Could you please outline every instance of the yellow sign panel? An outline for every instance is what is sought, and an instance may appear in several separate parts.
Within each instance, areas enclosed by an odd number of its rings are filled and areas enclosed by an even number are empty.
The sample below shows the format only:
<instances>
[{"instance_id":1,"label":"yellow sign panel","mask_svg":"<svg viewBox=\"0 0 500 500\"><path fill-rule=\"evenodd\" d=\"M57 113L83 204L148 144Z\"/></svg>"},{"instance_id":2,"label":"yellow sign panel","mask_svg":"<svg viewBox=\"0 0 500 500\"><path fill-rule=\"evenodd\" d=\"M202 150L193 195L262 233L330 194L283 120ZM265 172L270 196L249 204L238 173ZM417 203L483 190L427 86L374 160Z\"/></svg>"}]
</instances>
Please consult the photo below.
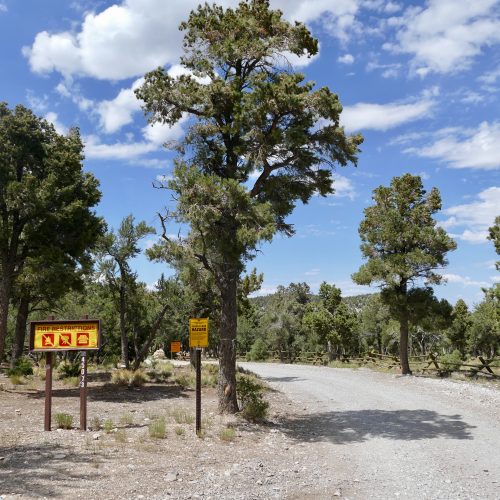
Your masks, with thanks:
<instances>
[{"instance_id":1,"label":"yellow sign panel","mask_svg":"<svg viewBox=\"0 0 500 500\"><path fill-rule=\"evenodd\" d=\"M100 322L97 320L83 320L81 321L51 321L31 322L31 333L30 344L31 350L38 351L65 350L87 350L99 348L99 340Z\"/></svg>"},{"instance_id":2,"label":"yellow sign panel","mask_svg":"<svg viewBox=\"0 0 500 500\"><path fill-rule=\"evenodd\" d=\"M172 341L170 350L172 353L176 353L181 352L181 342L179 341Z\"/></svg>"},{"instance_id":3,"label":"yellow sign panel","mask_svg":"<svg viewBox=\"0 0 500 500\"><path fill-rule=\"evenodd\" d=\"M190 348L195 348L208 347L208 318L199 318L195 319L189 319L189 326L190 337L189 341Z\"/></svg>"}]
</instances>

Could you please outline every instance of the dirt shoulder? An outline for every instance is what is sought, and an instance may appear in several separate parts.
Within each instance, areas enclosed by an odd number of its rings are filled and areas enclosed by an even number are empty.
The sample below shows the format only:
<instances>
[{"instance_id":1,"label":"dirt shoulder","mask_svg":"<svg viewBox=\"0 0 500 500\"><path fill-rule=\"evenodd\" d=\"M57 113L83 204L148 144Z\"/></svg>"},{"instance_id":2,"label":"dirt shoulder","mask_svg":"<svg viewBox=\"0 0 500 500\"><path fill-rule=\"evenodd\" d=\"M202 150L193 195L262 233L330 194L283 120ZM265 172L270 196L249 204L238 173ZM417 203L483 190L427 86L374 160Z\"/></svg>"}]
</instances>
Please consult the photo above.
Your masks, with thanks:
<instances>
[{"instance_id":1,"label":"dirt shoulder","mask_svg":"<svg viewBox=\"0 0 500 500\"><path fill-rule=\"evenodd\" d=\"M255 425L234 417L222 417L217 414L215 388L203 389L202 400L203 439L196 437L194 427L195 402L194 391L168 383L150 384L133 389L108 385L106 373L89 374L88 407L88 423L97 417L102 421L113 421L111 431L79 431L79 390L54 380L52 419L52 432L43 432L44 402L44 383L40 381L13 388L6 376L0 376L4 390L0 391L0 498L114 498L233 498L303 498L318 473L314 463L313 444L292 440L279 431L278 421L292 410L292 403L281 393L271 391L265 395L271 406L268 422L262 425ZM166 422L166 436L163 440L150 437L149 426L156 417L164 417ZM62 412L72 414L75 428L71 430L56 429L55 415ZM229 426L235 429L234 439L228 442L221 435Z\"/></svg>"}]
</instances>

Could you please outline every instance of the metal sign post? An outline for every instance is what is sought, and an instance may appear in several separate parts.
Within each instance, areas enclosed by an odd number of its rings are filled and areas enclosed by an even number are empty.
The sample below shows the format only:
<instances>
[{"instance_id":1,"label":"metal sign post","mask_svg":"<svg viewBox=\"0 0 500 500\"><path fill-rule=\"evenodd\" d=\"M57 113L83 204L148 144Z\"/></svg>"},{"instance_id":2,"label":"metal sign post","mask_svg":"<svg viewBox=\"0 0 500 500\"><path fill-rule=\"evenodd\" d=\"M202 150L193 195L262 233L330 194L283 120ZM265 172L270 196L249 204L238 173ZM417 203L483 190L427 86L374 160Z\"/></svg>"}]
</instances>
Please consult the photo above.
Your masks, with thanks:
<instances>
[{"instance_id":1,"label":"metal sign post","mask_svg":"<svg viewBox=\"0 0 500 500\"><path fill-rule=\"evenodd\" d=\"M201 349L198 348L195 350L196 354L196 434L199 436L201 432Z\"/></svg>"},{"instance_id":2,"label":"metal sign post","mask_svg":"<svg viewBox=\"0 0 500 500\"><path fill-rule=\"evenodd\" d=\"M189 320L189 331L190 335L189 342L190 348L195 349L196 365L196 433L199 437L201 433L201 347L208 347L208 318L193 318Z\"/></svg>"}]
</instances>

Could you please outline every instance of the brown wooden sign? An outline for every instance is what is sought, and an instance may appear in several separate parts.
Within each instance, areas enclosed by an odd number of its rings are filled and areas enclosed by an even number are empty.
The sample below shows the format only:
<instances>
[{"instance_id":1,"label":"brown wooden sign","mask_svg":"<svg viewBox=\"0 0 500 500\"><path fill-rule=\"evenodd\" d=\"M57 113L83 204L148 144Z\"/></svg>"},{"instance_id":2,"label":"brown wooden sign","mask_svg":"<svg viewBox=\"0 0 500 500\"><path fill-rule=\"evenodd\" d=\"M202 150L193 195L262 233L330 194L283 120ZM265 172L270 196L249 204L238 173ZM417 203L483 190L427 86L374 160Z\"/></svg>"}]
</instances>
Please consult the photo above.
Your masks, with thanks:
<instances>
[{"instance_id":1,"label":"brown wooden sign","mask_svg":"<svg viewBox=\"0 0 500 500\"><path fill-rule=\"evenodd\" d=\"M83 320L52 320L34 321L30 322L30 350L37 352L66 351L77 351L98 350L100 347L100 320L85 319Z\"/></svg>"}]
</instances>

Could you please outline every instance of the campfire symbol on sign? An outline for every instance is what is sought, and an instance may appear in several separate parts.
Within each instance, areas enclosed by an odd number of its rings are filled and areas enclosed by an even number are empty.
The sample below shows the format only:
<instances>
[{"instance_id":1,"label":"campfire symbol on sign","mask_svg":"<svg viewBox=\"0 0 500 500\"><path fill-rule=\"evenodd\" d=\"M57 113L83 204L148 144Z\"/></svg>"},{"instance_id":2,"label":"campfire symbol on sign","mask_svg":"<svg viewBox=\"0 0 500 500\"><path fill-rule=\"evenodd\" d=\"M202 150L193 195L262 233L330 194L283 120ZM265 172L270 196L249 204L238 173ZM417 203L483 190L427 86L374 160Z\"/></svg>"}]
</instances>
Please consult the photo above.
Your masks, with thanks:
<instances>
[{"instance_id":1,"label":"campfire symbol on sign","mask_svg":"<svg viewBox=\"0 0 500 500\"><path fill-rule=\"evenodd\" d=\"M59 341L61 346L71 346L71 333L61 333L60 336Z\"/></svg>"},{"instance_id":2,"label":"campfire symbol on sign","mask_svg":"<svg viewBox=\"0 0 500 500\"><path fill-rule=\"evenodd\" d=\"M42 337L42 347L54 347L54 334L43 334Z\"/></svg>"},{"instance_id":3,"label":"campfire symbol on sign","mask_svg":"<svg viewBox=\"0 0 500 500\"><path fill-rule=\"evenodd\" d=\"M88 346L89 344L89 334L85 332L79 332L81 333L77 333L77 345L80 346Z\"/></svg>"}]
</instances>

